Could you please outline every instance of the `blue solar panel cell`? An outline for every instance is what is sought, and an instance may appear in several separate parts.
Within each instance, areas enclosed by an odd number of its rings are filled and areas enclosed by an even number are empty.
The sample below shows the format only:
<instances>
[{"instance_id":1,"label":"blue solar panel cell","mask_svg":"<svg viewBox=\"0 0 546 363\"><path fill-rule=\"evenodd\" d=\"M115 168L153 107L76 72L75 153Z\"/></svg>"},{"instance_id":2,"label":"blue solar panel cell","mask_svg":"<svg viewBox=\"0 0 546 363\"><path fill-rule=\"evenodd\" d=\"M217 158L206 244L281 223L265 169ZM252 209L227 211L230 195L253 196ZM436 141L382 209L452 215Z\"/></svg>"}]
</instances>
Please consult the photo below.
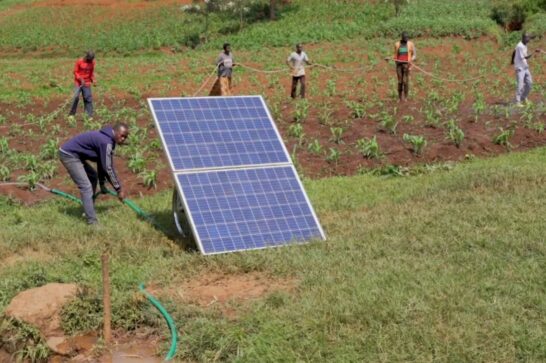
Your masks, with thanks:
<instances>
[{"instance_id":1,"label":"blue solar panel cell","mask_svg":"<svg viewBox=\"0 0 546 363\"><path fill-rule=\"evenodd\" d=\"M289 158L272 120L269 115L261 97L255 96L246 97L204 98L188 99L184 98L174 99L151 99L150 104L166 146L172 164L173 170L177 171L200 168L230 167L290 162Z\"/></svg>"},{"instance_id":2,"label":"blue solar panel cell","mask_svg":"<svg viewBox=\"0 0 546 363\"><path fill-rule=\"evenodd\" d=\"M300 242L314 238L323 238L323 234L317 219L298 181L296 173L292 166L273 167L249 169L223 170L177 174L176 177L183 197L186 202L196 237L203 253L209 254L270 247Z\"/></svg>"}]
</instances>

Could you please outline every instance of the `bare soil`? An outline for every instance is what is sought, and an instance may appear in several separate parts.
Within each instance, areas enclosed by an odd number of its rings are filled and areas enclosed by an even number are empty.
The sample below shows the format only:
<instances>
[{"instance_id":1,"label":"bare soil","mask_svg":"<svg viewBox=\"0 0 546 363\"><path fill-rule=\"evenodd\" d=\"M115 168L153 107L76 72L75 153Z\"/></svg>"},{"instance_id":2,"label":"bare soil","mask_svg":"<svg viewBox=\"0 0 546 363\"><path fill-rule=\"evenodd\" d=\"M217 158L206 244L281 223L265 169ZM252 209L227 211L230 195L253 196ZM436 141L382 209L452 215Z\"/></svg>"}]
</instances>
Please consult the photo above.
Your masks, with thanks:
<instances>
[{"instance_id":1,"label":"bare soil","mask_svg":"<svg viewBox=\"0 0 546 363\"><path fill-rule=\"evenodd\" d=\"M113 341L112 345L108 347L104 347L97 345L99 339L95 333L91 333L71 338L70 342L72 350L77 352L77 356L67 357L58 355L52 356L49 361L51 363L65 363L69 362L88 363L158 363L162 361L158 353L158 347L160 344L160 338L151 331L147 330L141 330L129 333L121 332L114 332Z\"/></svg>"},{"instance_id":2,"label":"bare soil","mask_svg":"<svg viewBox=\"0 0 546 363\"><path fill-rule=\"evenodd\" d=\"M245 303L262 297L277 291L293 291L297 284L296 280L290 279L273 279L259 272L251 272L244 274L223 274L213 273L202 275L195 279L185 281L178 287L169 286L168 288L155 287L151 286L147 289L153 294L166 295L183 303L190 303L208 309L219 309L226 318L234 319L238 316L232 304L244 305Z\"/></svg>"},{"instance_id":3,"label":"bare soil","mask_svg":"<svg viewBox=\"0 0 546 363\"><path fill-rule=\"evenodd\" d=\"M513 69L506 63L502 63L501 75L487 75L475 89L484 94L488 110L476 121L472 106L474 101L473 86L468 83L445 83L441 86L434 84L434 80L414 70L411 75L410 86L414 93L407 102L400 104L390 96L390 85L396 78L394 66L381 62L372 69L358 74L364 85L354 87L355 72L330 72L313 68L308 70L308 86L309 116L303 123L305 137L301 145L288 132L293 120L296 103L289 98L290 77L282 75L276 84L268 74L234 75L234 95L244 95L262 93L267 97L278 97L277 91L280 87L286 91L286 98L280 100L280 110L275 120L289 152L295 151L298 168L306 177L316 178L353 175L368 169L391 165L407 166L462 160L475 157L489 157L508 152L516 152L546 145L546 134L523 126L522 110L509 106L514 93L513 84ZM467 59L477 59L482 56L477 43L481 42L489 47L495 43L486 38L475 41L454 38L439 45L421 47L419 51L427 57L423 68L433 71L432 61L438 61L441 67L435 74L464 78L475 75L466 75L458 68ZM5 125L0 125L0 137L9 135L9 125L21 124L24 131L33 130L33 139L12 137L10 147L22 152L38 153L41 146L47 141L36 125L25 125L24 114L38 115L49 114L67 101L62 99L37 100L28 105L0 104L4 115L11 115ZM156 160L151 160L148 166L160 168L157 189L147 189L139 178L127 168L127 158L116 157L116 168L131 198L172 188L172 177L165 155L160 151ZM447 90L463 92L465 98L455 115L443 115L441 127L430 127L425 124L426 97L432 89L441 95L448 94ZM98 88L94 96L96 101L112 109L121 106L140 110L140 100L129 94L111 93L106 98ZM157 96L157 87L169 87L168 96L193 94L199 85L171 81L164 85L154 85L141 95L142 99ZM38 191L32 193L20 188L2 186L0 193L26 203L34 203L53 195ZM381 158L371 160L363 157L356 148L357 139L376 137L382 153ZM383 111L392 111L396 106L398 126L395 134L391 134L382 128L373 116ZM465 133L465 139L459 147L447 139L444 123L453 117ZM77 190L59 162L59 174L45 184L78 195ZM349 100L365 103L371 99L383 102L367 110L364 118L354 119L344 101ZM424 136L428 142L422 156L414 155L409 144L402 140L404 133ZM67 126L64 110L55 119L53 123L61 126L61 143L83 130L80 121L75 129ZM355 52L357 48L344 44L316 44L306 47L310 55L326 47L335 52ZM511 148L493 143L493 138L499 134L501 128L515 127L515 135L510 139ZM145 116L137 119L138 126L148 128L150 140L158 139L152 120ZM543 86L546 79L546 67L539 68L533 63L534 84ZM332 106L331 124L320 124L321 108L327 104ZM332 142L331 126L343 127L345 131L339 145ZM323 92L329 79L335 79L337 91L335 95L326 97ZM319 155L313 154L307 147L316 138L325 150ZM330 148L338 149L341 156L337 162L327 162L326 157ZM508 106L508 117L491 112L494 105ZM529 99L536 103L544 103L543 95L533 90ZM502 96L492 96L491 86L500 81ZM339 63L332 66L359 69L359 64ZM535 121L544 124L546 117L544 112L536 115ZM156 72L152 65L144 65L141 72ZM257 88L256 83L267 85L263 93ZM208 93L213 81L203 89L202 95ZM17 171L12 176L13 181L24 171ZM177 67L184 69L188 67L184 60ZM417 84L417 77L425 78L422 85ZM460 52L455 56L452 49L456 45ZM532 47L545 48L542 41ZM404 121L404 117L414 118L410 123ZM542 58L536 57L532 62L541 62ZM264 68L259 64L250 64L255 67Z\"/></svg>"},{"instance_id":4,"label":"bare soil","mask_svg":"<svg viewBox=\"0 0 546 363\"><path fill-rule=\"evenodd\" d=\"M499 127L506 129L511 126L512 121L490 115L481 116L479 122L475 122L471 102L465 102L458 117L466 137L459 148L446 139L446 128L425 127L418 120L424 118L420 112L421 104L418 100L410 100L400 106L394 101L387 101L385 107L403 107L399 114L412 116L417 120L410 124L399 120L396 134L391 134L381 128L377 122L369 118L351 119L350 110L340 107L332 117L337 120L350 120L350 124L342 124L345 130L341 144L332 144L330 125L321 125L318 121L318 109L311 109L309 118L303 123L306 140L302 146L295 139L287 135L292 121L280 122L278 126L290 153L296 148L298 166L305 176L313 178L354 175L361 170L389 165L411 166L417 164L464 160L469 157L489 157L508 152L508 147L494 144L492 140L499 132ZM160 152L158 161L149 162L150 166L160 163L165 166L159 169L157 188L146 188L139 177L128 169L126 158L116 157L115 163L117 172L130 198L139 197L172 188L172 178L166 157ZM518 127L511 141L512 146L511 151L522 151L546 145L546 134L524 127ZM52 198L52 194L39 190L30 192L25 188L13 186L1 186L0 193L27 204L32 204L44 199ZM33 129L36 139L31 140L12 138L10 148L27 153L39 154L41 146L48 140L40 137L40 131L37 126L25 125L24 130ZM377 159L368 159L359 154L355 146L357 139L376 137L384 157ZM59 162L58 175L44 182L50 187L59 189L78 196L79 192L68 176L63 166ZM404 133L423 136L429 141L423 155L419 156L414 155L410 146L401 140ZM61 143L80 132L80 128L71 128L67 126L63 114L54 122L61 125L66 135L61 138ZM337 163L328 162L325 157L329 147L336 147L342 155ZM308 151L308 144L314 139L318 139L325 150L320 156ZM282 112L284 120L292 120L295 104L287 101ZM61 100L47 103L46 112L52 111L61 104ZM139 126L147 127L151 126L151 120L138 120ZM150 141L159 136L154 128L149 128ZM22 114L32 113L34 107L24 107ZM8 134L9 128L0 128L0 137ZM12 181L25 172L20 170L13 173ZM504 101L490 98L488 104L502 103ZM23 124L25 120L12 120L9 122ZM514 111L514 121L519 119L518 111ZM9 109L11 105L0 105L0 109L4 107ZM369 113L376 113L380 110L370 110ZM542 122L546 121L542 114Z\"/></svg>"}]
</instances>

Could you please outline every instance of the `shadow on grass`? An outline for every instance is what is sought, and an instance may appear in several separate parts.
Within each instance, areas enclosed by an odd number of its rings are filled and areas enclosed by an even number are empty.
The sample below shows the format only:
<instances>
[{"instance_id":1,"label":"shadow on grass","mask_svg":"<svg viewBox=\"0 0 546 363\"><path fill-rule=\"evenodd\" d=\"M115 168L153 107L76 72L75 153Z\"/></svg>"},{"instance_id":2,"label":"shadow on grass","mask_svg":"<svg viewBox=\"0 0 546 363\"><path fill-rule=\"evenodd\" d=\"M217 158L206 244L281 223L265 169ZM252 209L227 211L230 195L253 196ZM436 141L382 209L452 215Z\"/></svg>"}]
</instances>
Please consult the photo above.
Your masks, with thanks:
<instances>
[{"instance_id":1,"label":"shadow on grass","mask_svg":"<svg viewBox=\"0 0 546 363\"><path fill-rule=\"evenodd\" d=\"M190 237L184 237L179 234L174 224L172 212L168 210L152 213L148 213L148 218L146 218L139 216L133 211L128 211L128 216L136 218L147 223L156 230L160 232L184 250L188 252L194 252L198 250L195 241ZM83 215L83 208L78 205L63 205L59 207L59 212L74 219L74 223L85 223L85 218ZM95 210L100 221L100 216L112 207L107 205L96 205Z\"/></svg>"},{"instance_id":2,"label":"shadow on grass","mask_svg":"<svg viewBox=\"0 0 546 363\"><path fill-rule=\"evenodd\" d=\"M168 238L174 242L178 245L183 249L189 252L194 252L198 251L197 245L192 237L183 237L177 230L175 225L172 211L168 210L165 210L157 212L148 214L149 218L148 222L157 230L161 232ZM144 218L138 217L142 220L146 220Z\"/></svg>"}]
</instances>

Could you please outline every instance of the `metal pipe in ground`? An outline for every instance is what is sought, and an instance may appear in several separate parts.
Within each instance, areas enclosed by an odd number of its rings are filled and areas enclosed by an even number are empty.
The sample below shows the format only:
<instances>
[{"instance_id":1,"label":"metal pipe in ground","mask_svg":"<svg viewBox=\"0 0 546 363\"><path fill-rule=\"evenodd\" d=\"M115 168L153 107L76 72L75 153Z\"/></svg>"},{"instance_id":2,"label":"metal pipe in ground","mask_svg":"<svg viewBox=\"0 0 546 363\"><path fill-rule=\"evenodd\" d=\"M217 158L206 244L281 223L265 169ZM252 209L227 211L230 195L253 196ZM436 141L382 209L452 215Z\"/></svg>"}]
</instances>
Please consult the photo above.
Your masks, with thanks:
<instances>
[{"instance_id":1,"label":"metal pipe in ground","mask_svg":"<svg viewBox=\"0 0 546 363\"><path fill-rule=\"evenodd\" d=\"M110 288L109 265L109 256L107 252L104 252L101 257L102 265L103 294L103 310L104 314L103 319L103 335L104 341L107 345L111 343L112 338L111 327L111 293Z\"/></svg>"}]
</instances>

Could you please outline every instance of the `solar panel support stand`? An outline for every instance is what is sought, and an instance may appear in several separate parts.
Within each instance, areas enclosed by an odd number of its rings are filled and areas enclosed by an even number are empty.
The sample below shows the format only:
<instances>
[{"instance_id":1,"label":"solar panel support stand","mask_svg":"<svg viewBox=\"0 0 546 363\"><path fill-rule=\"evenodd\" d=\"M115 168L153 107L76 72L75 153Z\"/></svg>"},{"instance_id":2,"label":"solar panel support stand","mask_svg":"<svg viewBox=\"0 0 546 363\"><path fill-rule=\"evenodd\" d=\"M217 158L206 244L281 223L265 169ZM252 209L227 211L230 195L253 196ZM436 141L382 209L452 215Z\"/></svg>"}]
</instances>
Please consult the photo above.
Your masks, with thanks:
<instances>
[{"instance_id":1,"label":"solar panel support stand","mask_svg":"<svg viewBox=\"0 0 546 363\"><path fill-rule=\"evenodd\" d=\"M192 237L191 228L187 216L186 211L185 211L180 197L176 186L173 190L172 203L172 209L174 221L178 232L185 238L188 237Z\"/></svg>"}]
</instances>

